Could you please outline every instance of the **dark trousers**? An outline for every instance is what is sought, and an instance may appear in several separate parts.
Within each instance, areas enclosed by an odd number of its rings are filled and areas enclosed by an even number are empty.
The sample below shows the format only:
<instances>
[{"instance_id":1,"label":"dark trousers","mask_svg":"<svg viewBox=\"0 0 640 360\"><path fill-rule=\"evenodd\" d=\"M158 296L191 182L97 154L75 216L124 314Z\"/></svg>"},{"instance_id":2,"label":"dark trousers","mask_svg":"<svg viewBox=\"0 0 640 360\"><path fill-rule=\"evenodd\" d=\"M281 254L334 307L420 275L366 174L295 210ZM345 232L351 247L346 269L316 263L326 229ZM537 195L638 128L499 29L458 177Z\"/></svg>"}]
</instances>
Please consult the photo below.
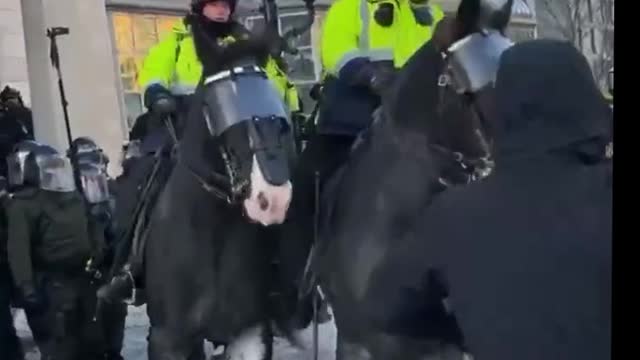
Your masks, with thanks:
<instances>
[{"instance_id":1,"label":"dark trousers","mask_svg":"<svg viewBox=\"0 0 640 360\"><path fill-rule=\"evenodd\" d=\"M13 286L9 270L5 265L0 265L0 356L2 359L15 360L23 359L23 353L21 345L15 329L11 312L11 302Z\"/></svg>"},{"instance_id":2,"label":"dark trousers","mask_svg":"<svg viewBox=\"0 0 640 360\"><path fill-rule=\"evenodd\" d=\"M320 191L324 184L347 159L354 141L356 137L350 136L326 135L314 135L310 140L298 160L292 176L293 188L292 200L287 219L283 225L279 247L280 271L283 283L292 291L297 291L313 241L313 232L315 204L315 172L319 171Z\"/></svg>"},{"instance_id":3,"label":"dark trousers","mask_svg":"<svg viewBox=\"0 0 640 360\"><path fill-rule=\"evenodd\" d=\"M101 324L94 319L96 312L95 286L90 283L86 274L82 272L75 275L53 275L45 285L45 295L49 304L45 316L52 333L45 346L45 351L49 356L48 360L86 360L103 359L106 352L103 330Z\"/></svg>"}]
</instances>

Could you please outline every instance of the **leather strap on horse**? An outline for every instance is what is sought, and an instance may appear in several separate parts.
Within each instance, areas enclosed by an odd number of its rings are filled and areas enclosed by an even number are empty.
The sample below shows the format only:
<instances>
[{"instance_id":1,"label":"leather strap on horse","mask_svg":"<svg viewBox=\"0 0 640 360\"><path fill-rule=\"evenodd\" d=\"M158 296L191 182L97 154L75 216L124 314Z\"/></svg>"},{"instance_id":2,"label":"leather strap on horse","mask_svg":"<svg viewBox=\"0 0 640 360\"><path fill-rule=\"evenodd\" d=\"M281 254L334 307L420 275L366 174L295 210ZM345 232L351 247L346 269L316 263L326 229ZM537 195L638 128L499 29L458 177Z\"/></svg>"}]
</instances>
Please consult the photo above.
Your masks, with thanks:
<instances>
[{"instance_id":1,"label":"leather strap on horse","mask_svg":"<svg viewBox=\"0 0 640 360\"><path fill-rule=\"evenodd\" d=\"M170 117L166 117L164 120L165 125L170 135L172 140L177 161L182 163L193 177L198 181L203 189L229 204L233 204L233 197L231 194L230 185L226 186L226 190L224 182L228 181L224 175L212 172L213 179L220 184L211 184L193 168L180 156L180 144L174 127Z\"/></svg>"},{"instance_id":2,"label":"leather strap on horse","mask_svg":"<svg viewBox=\"0 0 640 360\"><path fill-rule=\"evenodd\" d=\"M131 217L132 221L128 224L127 229L117 243L122 244L122 241L129 241L133 243L133 238L137 229L137 225L140 220L139 218L145 207L148 200L153 181L159 171L161 163L161 155L162 149L158 149L155 153L156 161L148 178L141 192L140 200L137 204ZM117 252L110 271L109 278L112 278L115 274L121 270L120 265L126 263L129 256L129 251L121 251L123 250ZM121 246L120 249L129 249L129 246ZM124 259L120 258L127 257Z\"/></svg>"}]
</instances>

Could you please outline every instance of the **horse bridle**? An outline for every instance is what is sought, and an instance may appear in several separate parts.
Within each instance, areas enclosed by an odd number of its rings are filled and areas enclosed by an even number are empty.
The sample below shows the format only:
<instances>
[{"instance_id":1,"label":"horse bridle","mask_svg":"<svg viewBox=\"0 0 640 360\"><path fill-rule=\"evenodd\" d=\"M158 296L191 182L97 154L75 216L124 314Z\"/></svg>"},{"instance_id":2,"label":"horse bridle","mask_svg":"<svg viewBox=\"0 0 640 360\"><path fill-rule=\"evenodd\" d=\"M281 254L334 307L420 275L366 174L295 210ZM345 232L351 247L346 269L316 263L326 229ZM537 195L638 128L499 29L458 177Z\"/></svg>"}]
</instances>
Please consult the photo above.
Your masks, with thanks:
<instances>
[{"instance_id":1,"label":"horse bridle","mask_svg":"<svg viewBox=\"0 0 640 360\"><path fill-rule=\"evenodd\" d=\"M180 146L176 131L170 117L166 117L164 121L173 143L173 153L177 161L182 163L190 174L195 178L204 190L230 205L238 204L239 196L235 196L242 193L241 189L248 186L246 179L240 182L236 181L237 175L236 169L232 166L228 155L224 149L220 149L221 154L228 174L223 174L213 170L209 173L208 179L202 175L183 158L180 155Z\"/></svg>"},{"instance_id":2,"label":"horse bridle","mask_svg":"<svg viewBox=\"0 0 640 360\"><path fill-rule=\"evenodd\" d=\"M461 152L452 150L446 147L436 144L430 144L429 147L436 152L444 156L459 165L464 171L469 173L467 184L485 177L489 175L493 166L493 162L490 157L490 154L477 159L470 159L465 157ZM437 115L441 117L444 113L446 89L450 86L451 82L450 75L446 73L446 58L445 60L445 69L438 77L437 87L438 89L438 101L436 107ZM448 187L452 185L449 181L441 177L437 180L443 185Z\"/></svg>"}]
</instances>

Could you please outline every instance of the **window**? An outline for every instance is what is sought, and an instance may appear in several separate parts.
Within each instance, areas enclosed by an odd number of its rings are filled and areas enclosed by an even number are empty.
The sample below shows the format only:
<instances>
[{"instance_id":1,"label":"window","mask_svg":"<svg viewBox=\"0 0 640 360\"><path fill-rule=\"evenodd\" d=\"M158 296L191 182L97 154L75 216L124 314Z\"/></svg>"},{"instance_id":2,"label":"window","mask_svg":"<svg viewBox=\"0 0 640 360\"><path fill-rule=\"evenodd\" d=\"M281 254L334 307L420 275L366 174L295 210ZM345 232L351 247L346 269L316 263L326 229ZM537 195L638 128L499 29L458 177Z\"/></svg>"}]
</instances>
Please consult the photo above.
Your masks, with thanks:
<instances>
[{"instance_id":1,"label":"window","mask_svg":"<svg viewBox=\"0 0 640 360\"><path fill-rule=\"evenodd\" d=\"M313 45L313 36L312 31L308 31L297 39L293 45L297 48L299 53L296 55L285 54L284 57L289 67L288 72L289 77L296 86L303 103L305 113L310 112L314 102L309 96L309 92L313 85L319 81L321 68L320 62ZM279 30L280 34L286 33L289 29L301 26L306 20L307 12L297 12L295 13L282 13L279 17ZM264 28L265 24L264 18L260 15L246 18L244 22L247 28L254 31L260 31Z\"/></svg>"},{"instance_id":2,"label":"window","mask_svg":"<svg viewBox=\"0 0 640 360\"><path fill-rule=\"evenodd\" d=\"M126 109L128 125L131 127L136 118L144 111L141 91L137 83L137 77L143 61L151 47L164 37L181 18L180 16L121 12L111 12L115 42L122 86L124 92L123 96Z\"/></svg>"}]
</instances>

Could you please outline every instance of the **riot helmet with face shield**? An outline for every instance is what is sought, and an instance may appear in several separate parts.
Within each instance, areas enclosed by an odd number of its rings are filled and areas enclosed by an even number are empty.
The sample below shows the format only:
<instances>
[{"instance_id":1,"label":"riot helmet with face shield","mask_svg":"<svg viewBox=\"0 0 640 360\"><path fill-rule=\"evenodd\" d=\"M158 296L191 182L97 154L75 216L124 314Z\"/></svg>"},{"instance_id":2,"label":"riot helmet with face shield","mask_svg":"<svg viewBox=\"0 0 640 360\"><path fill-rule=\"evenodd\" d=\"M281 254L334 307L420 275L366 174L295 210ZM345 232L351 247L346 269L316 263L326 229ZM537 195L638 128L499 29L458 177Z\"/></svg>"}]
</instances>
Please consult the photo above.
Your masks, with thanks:
<instances>
[{"instance_id":1,"label":"riot helmet with face shield","mask_svg":"<svg viewBox=\"0 0 640 360\"><path fill-rule=\"evenodd\" d=\"M90 204L96 204L108 202L111 198L109 188L109 179L107 175L100 166L89 163L78 164L78 171L79 181L81 189L80 189L86 201Z\"/></svg>"},{"instance_id":2,"label":"riot helmet with face shield","mask_svg":"<svg viewBox=\"0 0 640 360\"><path fill-rule=\"evenodd\" d=\"M71 146L67 152L68 156L76 166L83 164L91 164L102 168L105 173L109 162L108 158L100 147L91 139L87 137L79 137L72 142Z\"/></svg>"},{"instance_id":3,"label":"riot helmet with face shield","mask_svg":"<svg viewBox=\"0 0 640 360\"><path fill-rule=\"evenodd\" d=\"M71 192L76 189L71 162L52 147L47 145L41 145L28 154L25 160L24 171L24 186L38 187L43 190L58 192Z\"/></svg>"},{"instance_id":4,"label":"riot helmet with face shield","mask_svg":"<svg viewBox=\"0 0 640 360\"><path fill-rule=\"evenodd\" d=\"M9 188L14 189L24 185L25 160L30 153L42 145L41 144L31 140L24 140L15 145L11 154L6 158L8 172L7 176L7 180Z\"/></svg>"}]
</instances>

